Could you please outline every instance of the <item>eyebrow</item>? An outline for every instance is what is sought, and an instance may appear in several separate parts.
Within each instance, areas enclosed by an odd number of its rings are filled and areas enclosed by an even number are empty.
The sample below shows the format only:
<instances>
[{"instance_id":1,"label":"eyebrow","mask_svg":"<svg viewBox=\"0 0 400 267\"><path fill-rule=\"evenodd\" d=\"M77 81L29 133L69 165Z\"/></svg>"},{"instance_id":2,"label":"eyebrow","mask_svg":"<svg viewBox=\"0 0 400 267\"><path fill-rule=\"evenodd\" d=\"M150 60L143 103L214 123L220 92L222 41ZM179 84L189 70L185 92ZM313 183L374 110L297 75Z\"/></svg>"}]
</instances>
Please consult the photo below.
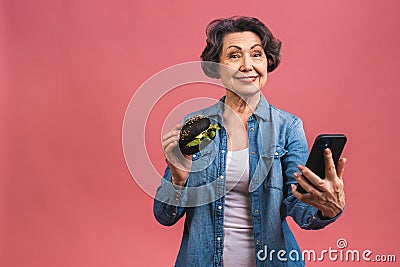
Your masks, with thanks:
<instances>
[{"instance_id":1,"label":"eyebrow","mask_svg":"<svg viewBox=\"0 0 400 267\"><path fill-rule=\"evenodd\" d=\"M237 48L238 50L242 50L242 48L238 46L234 45L230 45L226 50L228 50L230 48ZM254 49L255 47L260 46L262 49L262 45L260 44L254 44L254 45L250 47L250 50Z\"/></svg>"}]
</instances>

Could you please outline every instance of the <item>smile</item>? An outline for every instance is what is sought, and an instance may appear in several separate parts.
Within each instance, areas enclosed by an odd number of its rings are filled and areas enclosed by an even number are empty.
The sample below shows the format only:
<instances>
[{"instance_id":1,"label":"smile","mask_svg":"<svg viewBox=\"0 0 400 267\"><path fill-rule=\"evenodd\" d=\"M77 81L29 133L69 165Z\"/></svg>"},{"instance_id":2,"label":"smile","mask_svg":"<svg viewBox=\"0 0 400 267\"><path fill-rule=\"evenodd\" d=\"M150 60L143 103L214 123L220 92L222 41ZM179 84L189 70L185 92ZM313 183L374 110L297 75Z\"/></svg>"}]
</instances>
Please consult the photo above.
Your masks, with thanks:
<instances>
[{"instance_id":1,"label":"smile","mask_svg":"<svg viewBox=\"0 0 400 267\"><path fill-rule=\"evenodd\" d=\"M255 82L258 77L259 76L245 76L243 77L233 77L236 79L242 82L249 82L247 83Z\"/></svg>"}]
</instances>

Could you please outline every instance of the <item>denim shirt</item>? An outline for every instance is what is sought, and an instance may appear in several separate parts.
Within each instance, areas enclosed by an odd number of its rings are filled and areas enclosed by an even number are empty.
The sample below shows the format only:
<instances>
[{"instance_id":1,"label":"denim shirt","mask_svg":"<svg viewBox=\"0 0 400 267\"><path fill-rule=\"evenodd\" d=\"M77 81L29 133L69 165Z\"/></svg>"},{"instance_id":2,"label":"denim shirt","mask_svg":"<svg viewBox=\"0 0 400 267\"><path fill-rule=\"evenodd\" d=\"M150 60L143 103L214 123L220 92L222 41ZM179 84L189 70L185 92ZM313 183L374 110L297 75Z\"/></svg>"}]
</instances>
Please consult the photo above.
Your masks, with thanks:
<instances>
[{"instance_id":1,"label":"denim shirt","mask_svg":"<svg viewBox=\"0 0 400 267\"><path fill-rule=\"evenodd\" d=\"M300 201L292 195L290 184L297 183L294 177L298 164L305 164L308 154L308 147L301 120L297 117L270 105L261 94L260 101L252 115L248 119L248 139L250 178L249 190L251 194L251 213L254 230L254 244L257 267L266 266L304 266L300 250L286 220L286 216L291 216L302 229L320 229L336 220L341 213L334 218L327 220L320 219L316 208ZM169 226L174 224L186 214L183 237L175 266L180 267L223 267L224 225L224 208L226 156L228 150L227 141L227 133L223 126L222 114L225 96L218 103L205 109L189 114L186 118L196 115L208 116L213 123L218 123L222 126L212 143L192 156L192 168L185 187L178 188L172 185L169 167L167 167L156 194L154 202L154 214L157 221L163 225Z\"/></svg>"}]
</instances>

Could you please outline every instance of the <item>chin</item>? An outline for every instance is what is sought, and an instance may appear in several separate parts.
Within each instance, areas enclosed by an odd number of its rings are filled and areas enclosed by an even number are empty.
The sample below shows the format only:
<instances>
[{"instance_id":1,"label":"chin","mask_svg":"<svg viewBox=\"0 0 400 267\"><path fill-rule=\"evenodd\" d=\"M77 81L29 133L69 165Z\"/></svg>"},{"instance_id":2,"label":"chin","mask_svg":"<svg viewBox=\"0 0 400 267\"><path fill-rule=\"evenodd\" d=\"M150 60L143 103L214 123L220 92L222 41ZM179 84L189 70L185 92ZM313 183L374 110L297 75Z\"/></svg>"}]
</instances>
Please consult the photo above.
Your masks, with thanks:
<instances>
[{"instance_id":1,"label":"chin","mask_svg":"<svg viewBox=\"0 0 400 267\"><path fill-rule=\"evenodd\" d=\"M241 97L242 98L248 98L256 95L260 93L260 89L258 88L254 88L254 86L249 87L251 88L243 88L243 87L233 90L227 89L229 90L235 94Z\"/></svg>"}]
</instances>

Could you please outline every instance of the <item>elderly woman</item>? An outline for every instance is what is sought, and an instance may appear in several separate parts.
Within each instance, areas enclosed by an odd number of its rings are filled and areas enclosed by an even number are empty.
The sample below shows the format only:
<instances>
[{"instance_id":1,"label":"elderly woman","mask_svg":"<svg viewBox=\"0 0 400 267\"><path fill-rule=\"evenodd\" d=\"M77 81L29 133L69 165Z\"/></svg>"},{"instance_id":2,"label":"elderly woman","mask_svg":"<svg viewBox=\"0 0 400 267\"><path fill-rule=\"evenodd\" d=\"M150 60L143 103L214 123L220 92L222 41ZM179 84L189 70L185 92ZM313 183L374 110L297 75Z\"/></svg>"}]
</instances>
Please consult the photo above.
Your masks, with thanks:
<instances>
[{"instance_id":1,"label":"elderly woman","mask_svg":"<svg viewBox=\"0 0 400 267\"><path fill-rule=\"evenodd\" d=\"M183 237L175 266L222 266L226 267L255 266L305 266L299 248L286 220L286 216L291 216L302 229L320 229L333 222L340 216L345 205L342 176L345 160L340 159L336 169L329 149L325 149L326 177L322 179L303 166L307 158L308 148L301 120L297 117L269 104L260 92L267 81L268 73L273 71L279 64L281 42L274 37L266 26L256 18L240 17L212 21L207 28L207 44L201 56L203 70L209 77L221 79L227 94L215 105L188 115L187 118L197 115L204 115L221 126L212 144L192 156L179 154L178 143L182 124L179 124L163 136L162 143L168 165L154 201L154 216L163 225L173 225L186 213ZM308 193L302 194L296 190L299 183ZM197 192L189 189L202 188ZM307 179L300 175L298 169Z\"/></svg>"}]
</instances>

